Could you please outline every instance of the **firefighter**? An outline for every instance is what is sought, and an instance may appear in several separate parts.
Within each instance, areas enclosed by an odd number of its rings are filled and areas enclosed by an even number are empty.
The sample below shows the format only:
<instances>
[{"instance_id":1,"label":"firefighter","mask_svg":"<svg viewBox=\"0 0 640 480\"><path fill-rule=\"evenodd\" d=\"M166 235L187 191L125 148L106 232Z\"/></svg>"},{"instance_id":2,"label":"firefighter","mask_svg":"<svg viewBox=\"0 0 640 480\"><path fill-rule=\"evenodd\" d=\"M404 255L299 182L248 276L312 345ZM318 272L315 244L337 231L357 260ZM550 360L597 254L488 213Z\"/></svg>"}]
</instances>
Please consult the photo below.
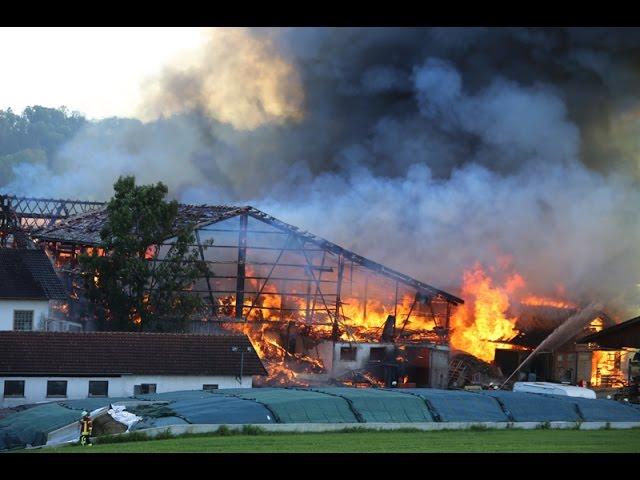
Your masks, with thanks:
<instances>
[{"instance_id":1,"label":"firefighter","mask_svg":"<svg viewBox=\"0 0 640 480\"><path fill-rule=\"evenodd\" d=\"M87 446L92 446L90 439L93 427L91 418L88 412L84 410L83 416L80 422L80 444L84 446L89 445Z\"/></svg>"}]
</instances>

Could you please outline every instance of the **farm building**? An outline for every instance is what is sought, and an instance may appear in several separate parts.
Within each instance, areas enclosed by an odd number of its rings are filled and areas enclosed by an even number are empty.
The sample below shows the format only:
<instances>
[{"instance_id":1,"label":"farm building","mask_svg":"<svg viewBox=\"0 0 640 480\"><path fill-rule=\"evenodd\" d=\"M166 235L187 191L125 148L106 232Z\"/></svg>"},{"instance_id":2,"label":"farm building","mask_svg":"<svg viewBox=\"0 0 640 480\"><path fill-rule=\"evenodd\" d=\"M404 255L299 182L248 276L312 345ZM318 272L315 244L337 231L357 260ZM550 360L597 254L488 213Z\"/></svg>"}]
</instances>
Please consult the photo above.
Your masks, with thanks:
<instances>
[{"instance_id":1,"label":"farm building","mask_svg":"<svg viewBox=\"0 0 640 480\"><path fill-rule=\"evenodd\" d=\"M57 322L51 320L52 309L56 302L67 301L69 297L62 283L56 274L46 254L41 249L12 249L0 248L0 331L13 330L55 330L63 327ZM81 325L75 324L79 329Z\"/></svg>"},{"instance_id":2,"label":"farm building","mask_svg":"<svg viewBox=\"0 0 640 480\"><path fill-rule=\"evenodd\" d=\"M547 381L574 384L583 384L596 389L607 389L620 387L628 382L628 362L635 352L629 348L608 348L583 339L587 335L591 335L616 324L604 311L597 311L590 322L559 343L538 351L535 357L520 370L516 380ZM575 305L515 305L512 312L517 318L516 326L518 333L512 338L498 343L495 352L494 363L504 376L508 376L556 329L579 311ZM474 370L470 365L469 370Z\"/></svg>"},{"instance_id":3,"label":"farm building","mask_svg":"<svg viewBox=\"0 0 640 480\"><path fill-rule=\"evenodd\" d=\"M208 266L207 272L189 290L206 298L209 310L193 320L191 332L239 331L248 335L269 370L271 383L304 384L339 379L345 383L404 384L425 387L446 387L448 383L449 322L455 307L463 302L460 298L363 257L326 240L292 226L250 206L180 205L176 226L195 225L196 243L192 246ZM73 299L64 315L68 319L81 322L88 332L97 328L87 310L83 296L77 261L79 253L97 251L103 255L100 232L107 219L106 209L101 203L4 197L6 224L13 222L15 231L28 232L31 238L50 255L58 272L62 274ZM168 238L160 245L150 246L148 258L150 262L162 262L174 239Z\"/></svg>"},{"instance_id":4,"label":"farm building","mask_svg":"<svg viewBox=\"0 0 640 480\"><path fill-rule=\"evenodd\" d=\"M247 337L241 334L222 334L210 335L121 332L39 332L8 331L0 333L0 382L3 386L1 408L47 401L55 401L105 397L120 397L140 394L169 392L179 390L210 390L228 388L251 388L253 376L266 375L265 369Z\"/></svg>"}]
</instances>

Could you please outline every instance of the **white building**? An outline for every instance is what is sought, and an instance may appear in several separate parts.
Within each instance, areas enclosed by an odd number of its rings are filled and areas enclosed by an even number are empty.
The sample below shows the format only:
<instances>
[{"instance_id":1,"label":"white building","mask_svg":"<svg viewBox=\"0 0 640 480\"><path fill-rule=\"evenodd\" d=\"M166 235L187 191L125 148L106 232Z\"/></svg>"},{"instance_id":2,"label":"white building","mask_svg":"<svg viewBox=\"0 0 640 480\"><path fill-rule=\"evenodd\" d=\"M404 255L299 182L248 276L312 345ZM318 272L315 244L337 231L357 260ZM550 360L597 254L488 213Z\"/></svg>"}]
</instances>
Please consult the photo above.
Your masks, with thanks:
<instances>
[{"instance_id":1,"label":"white building","mask_svg":"<svg viewBox=\"0 0 640 480\"><path fill-rule=\"evenodd\" d=\"M404 382L418 387L447 388L448 376L449 346L431 343L397 344L390 342L381 342L375 343L338 341L340 342L323 342L315 347L319 356L332 378L340 378L352 372L362 371L372 373L375 378L389 382L397 380L399 384ZM306 379L313 379L313 375L305 375ZM402 361L396 360L401 355Z\"/></svg>"},{"instance_id":2,"label":"white building","mask_svg":"<svg viewBox=\"0 0 640 480\"><path fill-rule=\"evenodd\" d=\"M239 334L200 335L184 334L121 332L46 332L0 331L0 383L2 387L1 408L40 402L93 397L126 397L139 394L175 391L227 388L251 388L253 376L268 374L246 335Z\"/></svg>"},{"instance_id":3,"label":"white building","mask_svg":"<svg viewBox=\"0 0 640 480\"><path fill-rule=\"evenodd\" d=\"M24 249L2 248L0 252L0 331L15 330L23 331L60 329L61 326L51 320L51 307L52 301L66 301L68 297L63 285L45 253L38 249Z\"/></svg>"}]
</instances>

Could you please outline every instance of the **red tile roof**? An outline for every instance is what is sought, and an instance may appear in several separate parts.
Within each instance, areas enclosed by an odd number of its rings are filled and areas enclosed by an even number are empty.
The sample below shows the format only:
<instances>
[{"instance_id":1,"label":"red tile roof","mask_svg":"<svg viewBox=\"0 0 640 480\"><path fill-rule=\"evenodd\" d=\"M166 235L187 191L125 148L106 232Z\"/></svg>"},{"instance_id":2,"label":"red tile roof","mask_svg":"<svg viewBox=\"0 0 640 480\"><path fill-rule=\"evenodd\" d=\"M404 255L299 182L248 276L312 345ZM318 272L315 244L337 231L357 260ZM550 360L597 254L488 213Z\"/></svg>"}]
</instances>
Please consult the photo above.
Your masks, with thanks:
<instances>
[{"instance_id":1,"label":"red tile roof","mask_svg":"<svg viewBox=\"0 0 640 480\"><path fill-rule=\"evenodd\" d=\"M114 375L127 374L150 375L240 375L241 353L232 351L233 346L244 351L243 375L267 375L266 370L247 337L241 334L225 334L205 335L162 333L108 332L39 332L5 331L0 333L0 375L96 375Z\"/></svg>"}]
</instances>

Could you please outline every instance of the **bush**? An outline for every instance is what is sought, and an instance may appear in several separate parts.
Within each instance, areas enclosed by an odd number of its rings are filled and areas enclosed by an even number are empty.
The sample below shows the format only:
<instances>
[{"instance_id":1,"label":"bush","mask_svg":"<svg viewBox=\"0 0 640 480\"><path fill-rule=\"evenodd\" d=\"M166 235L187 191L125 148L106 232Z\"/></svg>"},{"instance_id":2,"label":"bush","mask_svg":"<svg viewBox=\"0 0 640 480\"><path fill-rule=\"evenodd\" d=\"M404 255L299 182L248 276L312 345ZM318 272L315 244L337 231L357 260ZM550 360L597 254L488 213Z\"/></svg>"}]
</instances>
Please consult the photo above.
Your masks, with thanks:
<instances>
[{"instance_id":1,"label":"bush","mask_svg":"<svg viewBox=\"0 0 640 480\"><path fill-rule=\"evenodd\" d=\"M146 433L142 432L132 432L132 433L121 435L99 437L91 438L92 443L97 444L124 443L129 442L142 441L146 441L151 439Z\"/></svg>"},{"instance_id":2,"label":"bush","mask_svg":"<svg viewBox=\"0 0 640 480\"><path fill-rule=\"evenodd\" d=\"M170 429L167 429L163 431L157 434L157 435L153 438L158 440L175 438L176 437L175 435L171 433Z\"/></svg>"},{"instance_id":3,"label":"bush","mask_svg":"<svg viewBox=\"0 0 640 480\"><path fill-rule=\"evenodd\" d=\"M539 429L546 430L551 428L551 425L549 421L546 421L541 423L536 426L536 429Z\"/></svg>"},{"instance_id":4,"label":"bush","mask_svg":"<svg viewBox=\"0 0 640 480\"><path fill-rule=\"evenodd\" d=\"M339 430L338 430L334 433L362 433L374 431L373 429L369 429L365 427L349 427Z\"/></svg>"},{"instance_id":5,"label":"bush","mask_svg":"<svg viewBox=\"0 0 640 480\"><path fill-rule=\"evenodd\" d=\"M223 436L227 436L234 435L235 432L230 429L227 425L220 425L218 429L215 432L216 435Z\"/></svg>"},{"instance_id":6,"label":"bush","mask_svg":"<svg viewBox=\"0 0 640 480\"><path fill-rule=\"evenodd\" d=\"M490 429L488 426L480 424L473 424L475 425L471 425L469 428L470 431L486 431Z\"/></svg>"},{"instance_id":7,"label":"bush","mask_svg":"<svg viewBox=\"0 0 640 480\"><path fill-rule=\"evenodd\" d=\"M255 425L244 425L242 429L242 434L249 435L262 435L268 432L262 427Z\"/></svg>"}]
</instances>

